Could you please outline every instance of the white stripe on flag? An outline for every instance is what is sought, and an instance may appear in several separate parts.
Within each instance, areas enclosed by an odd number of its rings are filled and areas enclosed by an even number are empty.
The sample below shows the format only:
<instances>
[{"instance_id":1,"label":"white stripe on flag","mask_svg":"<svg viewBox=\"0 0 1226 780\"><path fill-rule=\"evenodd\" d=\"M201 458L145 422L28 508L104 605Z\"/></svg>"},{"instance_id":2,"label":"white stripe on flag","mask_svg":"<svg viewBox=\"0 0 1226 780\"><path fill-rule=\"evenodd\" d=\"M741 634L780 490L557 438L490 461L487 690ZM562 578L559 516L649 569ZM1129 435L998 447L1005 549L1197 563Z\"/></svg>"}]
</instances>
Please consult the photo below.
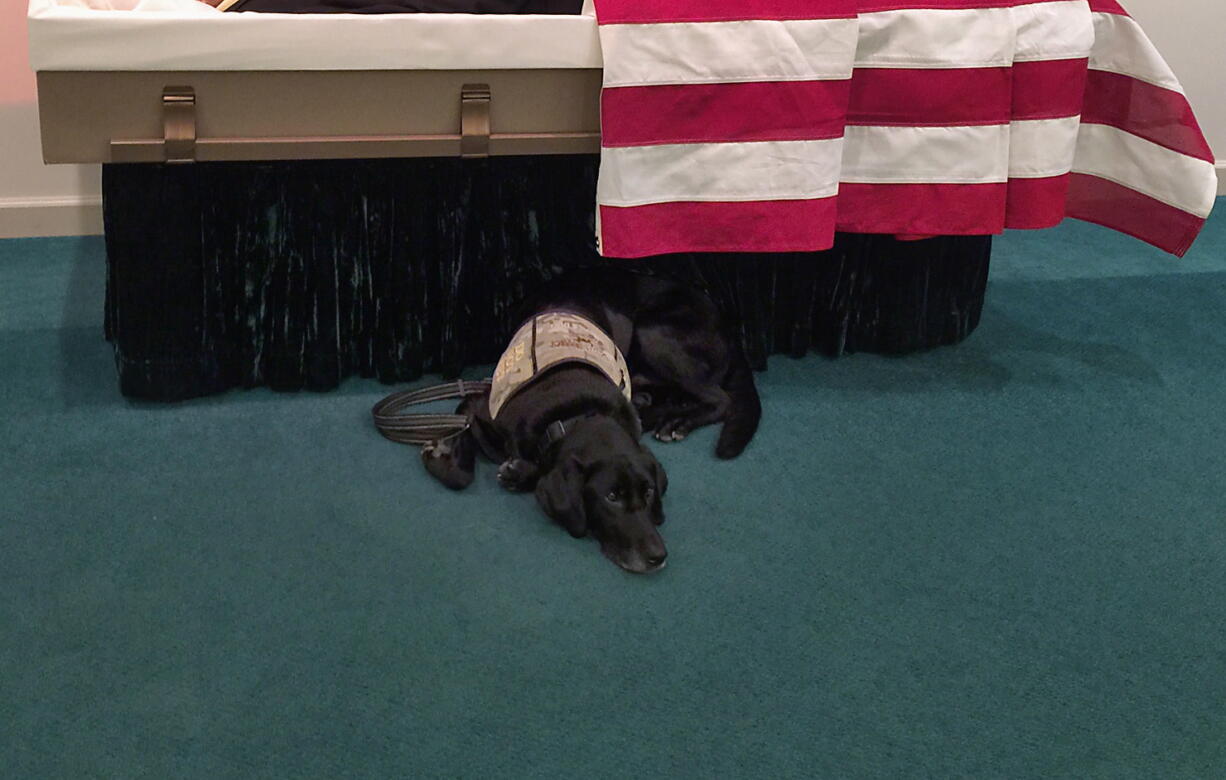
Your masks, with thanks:
<instances>
[{"instance_id":1,"label":"white stripe on flag","mask_svg":"<svg viewBox=\"0 0 1226 780\"><path fill-rule=\"evenodd\" d=\"M1201 218L1208 218L1216 196L1215 168L1212 163L1183 155L1111 126L1084 123L1080 129L1073 171L1106 179Z\"/></svg>"},{"instance_id":2,"label":"white stripe on flag","mask_svg":"<svg viewBox=\"0 0 1226 780\"><path fill-rule=\"evenodd\" d=\"M920 183L965 184L1004 182L1008 176L1010 126L1005 125L950 127L903 127L849 126L846 131L842 181L850 183L883 184L915 184Z\"/></svg>"},{"instance_id":3,"label":"white stripe on flag","mask_svg":"<svg viewBox=\"0 0 1226 780\"><path fill-rule=\"evenodd\" d=\"M1077 59L1088 57L1095 38L1087 0L1055 0L1007 8L961 9L904 9L861 14L861 38L856 58L856 67L952 68L969 67L1003 67L1018 61Z\"/></svg>"},{"instance_id":4,"label":"white stripe on flag","mask_svg":"<svg viewBox=\"0 0 1226 780\"><path fill-rule=\"evenodd\" d=\"M1002 67L1012 64L1016 38L1010 8L990 8L986 9L908 9L866 13L860 14L860 43L856 53L856 67L952 68L965 67Z\"/></svg>"},{"instance_id":5,"label":"white stripe on flag","mask_svg":"<svg viewBox=\"0 0 1226 780\"><path fill-rule=\"evenodd\" d=\"M1009 178L1046 178L1067 174L1071 169L1077 145L1080 123L1080 116L1060 119L1015 121L1011 124Z\"/></svg>"},{"instance_id":6,"label":"white stripe on flag","mask_svg":"<svg viewBox=\"0 0 1226 780\"><path fill-rule=\"evenodd\" d=\"M1012 10L1017 31L1015 62L1040 61L1072 59L1084 59L1090 55L1095 39L1092 16L1087 0L1057 0L1059 1L1015 6Z\"/></svg>"},{"instance_id":7,"label":"white stripe on flag","mask_svg":"<svg viewBox=\"0 0 1226 780\"><path fill-rule=\"evenodd\" d=\"M625 207L672 202L749 201L811 199L837 195L842 139L827 140L705 144L686 144L603 149L597 195L600 205Z\"/></svg>"},{"instance_id":8,"label":"white stripe on flag","mask_svg":"<svg viewBox=\"0 0 1226 780\"><path fill-rule=\"evenodd\" d=\"M850 78L857 39L858 22L854 19L779 21L758 20L730 22L606 25L600 27L605 87L767 81L834 80Z\"/></svg>"},{"instance_id":9,"label":"white stripe on flag","mask_svg":"<svg viewBox=\"0 0 1226 780\"><path fill-rule=\"evenodd\" d=\"M1090 60L1090 68L1124 75L1183 94L1182 86L1160 54L1140 27L1133 19L1118 14L1094 13L1096 44Z\"/></svg>"}]
</instances>

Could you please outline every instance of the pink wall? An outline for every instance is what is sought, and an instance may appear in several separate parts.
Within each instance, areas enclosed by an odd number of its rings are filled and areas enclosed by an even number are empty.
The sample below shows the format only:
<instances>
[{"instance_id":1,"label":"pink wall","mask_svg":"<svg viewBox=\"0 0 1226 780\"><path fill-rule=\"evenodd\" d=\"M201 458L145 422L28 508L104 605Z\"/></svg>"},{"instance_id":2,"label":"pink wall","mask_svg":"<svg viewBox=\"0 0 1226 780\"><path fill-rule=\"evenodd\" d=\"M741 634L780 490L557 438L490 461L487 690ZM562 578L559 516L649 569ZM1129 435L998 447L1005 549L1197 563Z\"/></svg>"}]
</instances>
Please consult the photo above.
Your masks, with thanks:
<instances>
[{"instance_id":1,"label":"pink wall","mask_svg":"<svg viewBox=\"0 0 1226 780\"><path fill-rule=\"evenodd\" d=\"M35 102L35 78L29 67L26 20L26 3L21 0L4 0L0 5L0 104L31 103Z\"/></svg>"}]
</instances>

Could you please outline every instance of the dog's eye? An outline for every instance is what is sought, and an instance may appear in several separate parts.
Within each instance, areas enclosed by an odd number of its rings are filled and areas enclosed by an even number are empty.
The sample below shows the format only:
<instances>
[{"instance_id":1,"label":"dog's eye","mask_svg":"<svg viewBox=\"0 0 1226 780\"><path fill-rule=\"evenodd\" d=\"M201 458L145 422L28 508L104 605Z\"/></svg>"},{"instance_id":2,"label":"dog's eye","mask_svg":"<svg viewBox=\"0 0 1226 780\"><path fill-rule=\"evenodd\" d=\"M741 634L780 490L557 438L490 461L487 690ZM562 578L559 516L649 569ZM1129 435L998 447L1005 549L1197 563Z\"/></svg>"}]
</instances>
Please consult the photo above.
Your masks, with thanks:
<instances>
[{"instance_id":1,"label":"dog's eye","mask_svg":"<svg viewBox=\"0 0 1226 780\"><path fill-rule=\"evenodd\" d=\"M654 488L648 487L645 491L645 499L649 501L653 498L654 494Z\"/></svg>"},{"instance_id":2,"label":"dog's eye","mask_svg":"<svg viewBox=\"0 0 1226 780\"><path fill-rule=\"evenodd\" d=\"M606 496L606 500L613 503L616 503L620 501L620 495L618 491L614 490L609 492Z\"/></svg>"}]
</instances>

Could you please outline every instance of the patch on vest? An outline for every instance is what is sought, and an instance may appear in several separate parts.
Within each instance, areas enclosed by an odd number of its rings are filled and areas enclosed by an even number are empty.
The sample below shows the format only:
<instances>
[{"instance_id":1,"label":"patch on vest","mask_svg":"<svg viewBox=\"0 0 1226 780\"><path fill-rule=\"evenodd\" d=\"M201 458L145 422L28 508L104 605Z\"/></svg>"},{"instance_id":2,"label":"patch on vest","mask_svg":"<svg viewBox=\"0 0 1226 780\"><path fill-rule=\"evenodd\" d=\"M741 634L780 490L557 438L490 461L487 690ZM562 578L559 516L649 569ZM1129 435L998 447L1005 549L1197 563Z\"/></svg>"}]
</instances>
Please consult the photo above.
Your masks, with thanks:
<instances>
[{"instance_id":1,"label":"patch on vest","mask_svg":"<svg viewBox=\"0 0 1226 780\"><path fill-rule=\"evenodd\" d=\"M629 371L624 358L609 335L586 318L567 312L548 312L534 316L516 332L497 364L489 397L490 416L495 419L505 403L536 376L551 367L568 362L579 362L592 366L608 377L629 400L632 392Z\"/></svg>"}]
</instances>

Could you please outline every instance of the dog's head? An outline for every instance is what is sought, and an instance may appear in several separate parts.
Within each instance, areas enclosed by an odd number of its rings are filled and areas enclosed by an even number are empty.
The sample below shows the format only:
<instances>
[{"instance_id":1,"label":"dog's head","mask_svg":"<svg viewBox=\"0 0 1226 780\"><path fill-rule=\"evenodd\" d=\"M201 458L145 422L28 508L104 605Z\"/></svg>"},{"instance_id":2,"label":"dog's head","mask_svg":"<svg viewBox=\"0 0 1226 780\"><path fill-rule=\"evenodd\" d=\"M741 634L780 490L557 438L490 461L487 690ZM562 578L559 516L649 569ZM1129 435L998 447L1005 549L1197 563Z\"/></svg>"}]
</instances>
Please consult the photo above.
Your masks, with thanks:
<instances>
[{"instance_id":1,"label":"dog's head","mask_svg":"<svg viewBox=\"0 0 1226 780\"><path fill-rule=\"evenodd\" d=\"M665 522L661 498L667 489L667 477L662 467L648 449L635 442L632 449L623 448L611 453L572 451L562 453L552 468L537 481L536 496L544 511L577 538L590 534L598 540L604 555L628 572L645 573L663 568L668 551L656 527Z\"/></svg>"}]
</instances>

